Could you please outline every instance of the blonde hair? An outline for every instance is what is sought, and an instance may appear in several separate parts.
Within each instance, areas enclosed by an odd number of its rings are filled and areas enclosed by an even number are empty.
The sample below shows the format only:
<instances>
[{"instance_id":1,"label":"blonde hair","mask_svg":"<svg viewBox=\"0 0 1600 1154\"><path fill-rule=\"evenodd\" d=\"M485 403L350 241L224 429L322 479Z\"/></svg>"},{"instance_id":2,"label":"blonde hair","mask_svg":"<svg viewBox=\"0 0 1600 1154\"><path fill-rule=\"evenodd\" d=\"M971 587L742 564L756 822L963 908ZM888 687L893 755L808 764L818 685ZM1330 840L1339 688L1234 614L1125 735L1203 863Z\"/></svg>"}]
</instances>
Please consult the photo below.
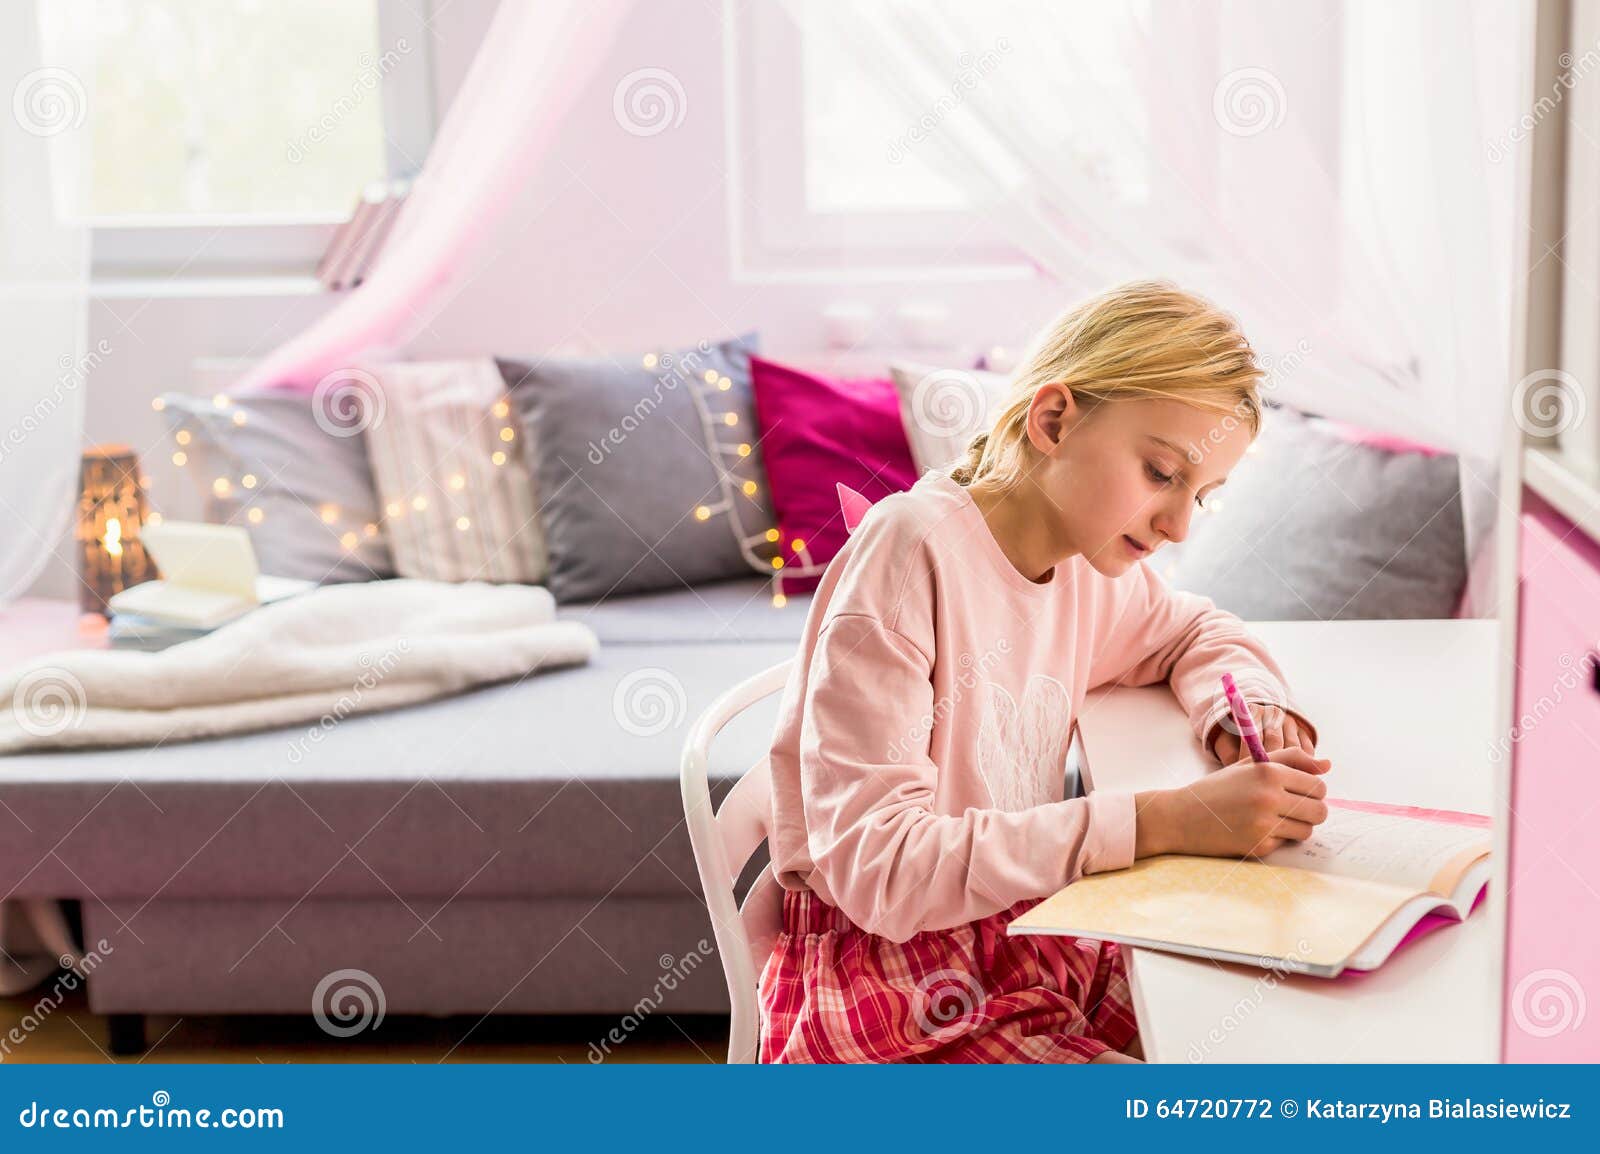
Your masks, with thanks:
<instances>
[{"instance_id":1,"label":"blonde hair","mask_svg":"<svg viewBox=\"0 0 1600 1154\"><path fill-rule=\"evenodd\" d=\"M1235 319L1205 300L1162 280L1125 283L1066 312L1045 330L1014 377L1012 393L987 432L978 433L969 444L965 458L950 468L949 475L963 486L991 477L1008 487L1020 479L1033 448L1026 436L1026 420L1034 396L1040 387L1055 382L1069 389L1077 402L1090 410L1109 402L1153 398L1172 399L1234 417L1250 426L1252 438L1260 431L1261 405L1255 386L1265 375Z\"/></svg>"}]
</instances>

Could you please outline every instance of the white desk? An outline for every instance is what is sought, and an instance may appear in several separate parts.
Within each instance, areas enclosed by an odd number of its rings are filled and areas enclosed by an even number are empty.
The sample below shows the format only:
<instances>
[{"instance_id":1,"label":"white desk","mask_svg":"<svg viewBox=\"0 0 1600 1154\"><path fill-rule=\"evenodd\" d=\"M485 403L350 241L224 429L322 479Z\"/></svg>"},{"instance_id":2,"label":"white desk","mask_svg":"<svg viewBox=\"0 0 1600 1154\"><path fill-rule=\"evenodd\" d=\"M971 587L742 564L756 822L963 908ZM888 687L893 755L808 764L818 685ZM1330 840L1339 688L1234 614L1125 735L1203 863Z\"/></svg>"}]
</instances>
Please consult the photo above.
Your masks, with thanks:
<instances>
[{"instance_id":1,"label":"white desk","mask_svg":"<svg viewBox=\"0 0 1600 1154\"><path fill-rule=\"evenodd\" d=\"M1297 976L1138 949L1129 950L1133 993L1147 1059L1166 1062L1280 1062L1493 1061L1500 995L1494 987L1493 934L1487 899L1464 923L1448 925L1405 946L1379 970L1330 980ZM1498 623L1487 620L1251 623L1285 671L1299 704L1318 727L1318 755L1331 759L1330 796L1492 813ZM1195 777L1197 743L1167 686L1112 690L1089 696L1079 721L1086 787L1129 791L1178 786Z\"/></svg>"}]
</instances>

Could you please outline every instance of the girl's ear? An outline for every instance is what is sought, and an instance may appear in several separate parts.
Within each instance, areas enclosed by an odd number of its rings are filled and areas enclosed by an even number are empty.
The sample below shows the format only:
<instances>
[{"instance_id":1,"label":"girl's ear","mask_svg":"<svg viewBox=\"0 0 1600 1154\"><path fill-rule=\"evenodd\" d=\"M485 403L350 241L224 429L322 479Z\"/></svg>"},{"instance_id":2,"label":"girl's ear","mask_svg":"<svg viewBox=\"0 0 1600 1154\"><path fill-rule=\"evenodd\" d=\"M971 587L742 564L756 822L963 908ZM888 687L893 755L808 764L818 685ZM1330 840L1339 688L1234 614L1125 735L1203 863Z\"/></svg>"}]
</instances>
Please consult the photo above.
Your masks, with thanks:
<instances>
[{"instance_id":1,"label":"girl's ear","mask_svg":"<svg viewBox=\"0 0 1600 1154\"><path fill-rule=\"evenodd\" d=\"M1065 385L1051 384L1038 389L1030 410L1027 434L1034 447L1042 453L1049 454L1061 439L1082 416L1082 409L1071 392Z\"/></svg>"}]
</instances>

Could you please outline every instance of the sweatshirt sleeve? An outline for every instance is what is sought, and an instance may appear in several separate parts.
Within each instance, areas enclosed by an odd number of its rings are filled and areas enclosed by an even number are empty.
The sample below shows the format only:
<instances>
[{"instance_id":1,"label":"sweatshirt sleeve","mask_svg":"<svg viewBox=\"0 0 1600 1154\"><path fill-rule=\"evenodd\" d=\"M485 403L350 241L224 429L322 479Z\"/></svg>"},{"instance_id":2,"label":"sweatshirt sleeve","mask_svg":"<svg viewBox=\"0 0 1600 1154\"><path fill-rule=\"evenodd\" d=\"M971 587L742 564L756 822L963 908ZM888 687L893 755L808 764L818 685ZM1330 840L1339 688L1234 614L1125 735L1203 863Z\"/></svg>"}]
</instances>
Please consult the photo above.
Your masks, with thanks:
<instances>
[{"instance_id":1,"label":"sweatshirt sleeve","mask_svg":"<svg viewBox=\"0 0 1600 1154\"><path fill-rule=\"evenodd\" d=\"M1026 898L1047 896L1086 873L1122 868L1133 862L1135 813L1132 794L1103 793L1041 805L1020 812L972 808L957 817L932 812L939 769L929 758L926 719L935 715L930 659L913 641L870 615L840 612L828 620L817 637L804 698L799 754L808 853L835 903L858 927L899 942L923 930L943 929L986 917Z\"/></svg>"},{"instance_id":2,"label":"sweatshirt sleeve","mask_svg":"<svg viewBox=\"0 0 1600 1154\"><path fill-rule=\"evenodd\" d=\"M1211 599L1192 593L1171 590L1147 564L1140 563L1135 572L1111 583L1115 593L1106 601L1103 621L1097 623L1095 656L1090 673L1091 688L1107 684L1142 686L1168 681L1201 743L1209 750L1219 724L1229 711L1221 685L1221 674L1231 672L1247 703L1279 706L1292 715L1316 742L1316 727L1293 702L1283 672L1262 643L1251 635L1237 616L1217 608Z\"/></svg>"}]
</instances>

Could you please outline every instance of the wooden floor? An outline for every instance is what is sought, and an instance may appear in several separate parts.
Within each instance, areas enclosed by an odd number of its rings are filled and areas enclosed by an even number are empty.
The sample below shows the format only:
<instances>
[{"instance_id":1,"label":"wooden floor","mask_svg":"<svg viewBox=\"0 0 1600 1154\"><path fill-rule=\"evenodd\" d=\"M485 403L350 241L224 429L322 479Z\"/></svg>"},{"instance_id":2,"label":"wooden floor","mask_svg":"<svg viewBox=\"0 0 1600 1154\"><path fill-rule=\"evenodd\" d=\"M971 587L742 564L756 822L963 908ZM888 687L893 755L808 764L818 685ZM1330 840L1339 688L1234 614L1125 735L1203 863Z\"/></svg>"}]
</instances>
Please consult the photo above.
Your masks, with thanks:
<instances>
[{"instance_id":1,"label":"wooden floor","mask_svg":"<svg viewBox=\"0 0 1600 1154\"><path fill-rule=\"evenodd\" d=\"M386 1016L379 1025L350 1038L332 1038L310 1016L150 1016L146 1019L147 1049L143 1055L116 1058L107 1052L106 1020L88 1011L83 988L66 994L62 1003L34 1021L35 1006L50 990L48 983L32 994L0 999L0 1063L133 1062L158 1063L199 1062L325 1063L336 1062L442 1062L695 1063L724 1061L727 1053L727 1018L707 1015L650 1015L619 1044L605 1045L609 1033L621 1027L621 1016L572 1016L448 1017ZM9 1036L15 1027L23 1038L19 1044Z\"/></svg>"}]
</instances>

